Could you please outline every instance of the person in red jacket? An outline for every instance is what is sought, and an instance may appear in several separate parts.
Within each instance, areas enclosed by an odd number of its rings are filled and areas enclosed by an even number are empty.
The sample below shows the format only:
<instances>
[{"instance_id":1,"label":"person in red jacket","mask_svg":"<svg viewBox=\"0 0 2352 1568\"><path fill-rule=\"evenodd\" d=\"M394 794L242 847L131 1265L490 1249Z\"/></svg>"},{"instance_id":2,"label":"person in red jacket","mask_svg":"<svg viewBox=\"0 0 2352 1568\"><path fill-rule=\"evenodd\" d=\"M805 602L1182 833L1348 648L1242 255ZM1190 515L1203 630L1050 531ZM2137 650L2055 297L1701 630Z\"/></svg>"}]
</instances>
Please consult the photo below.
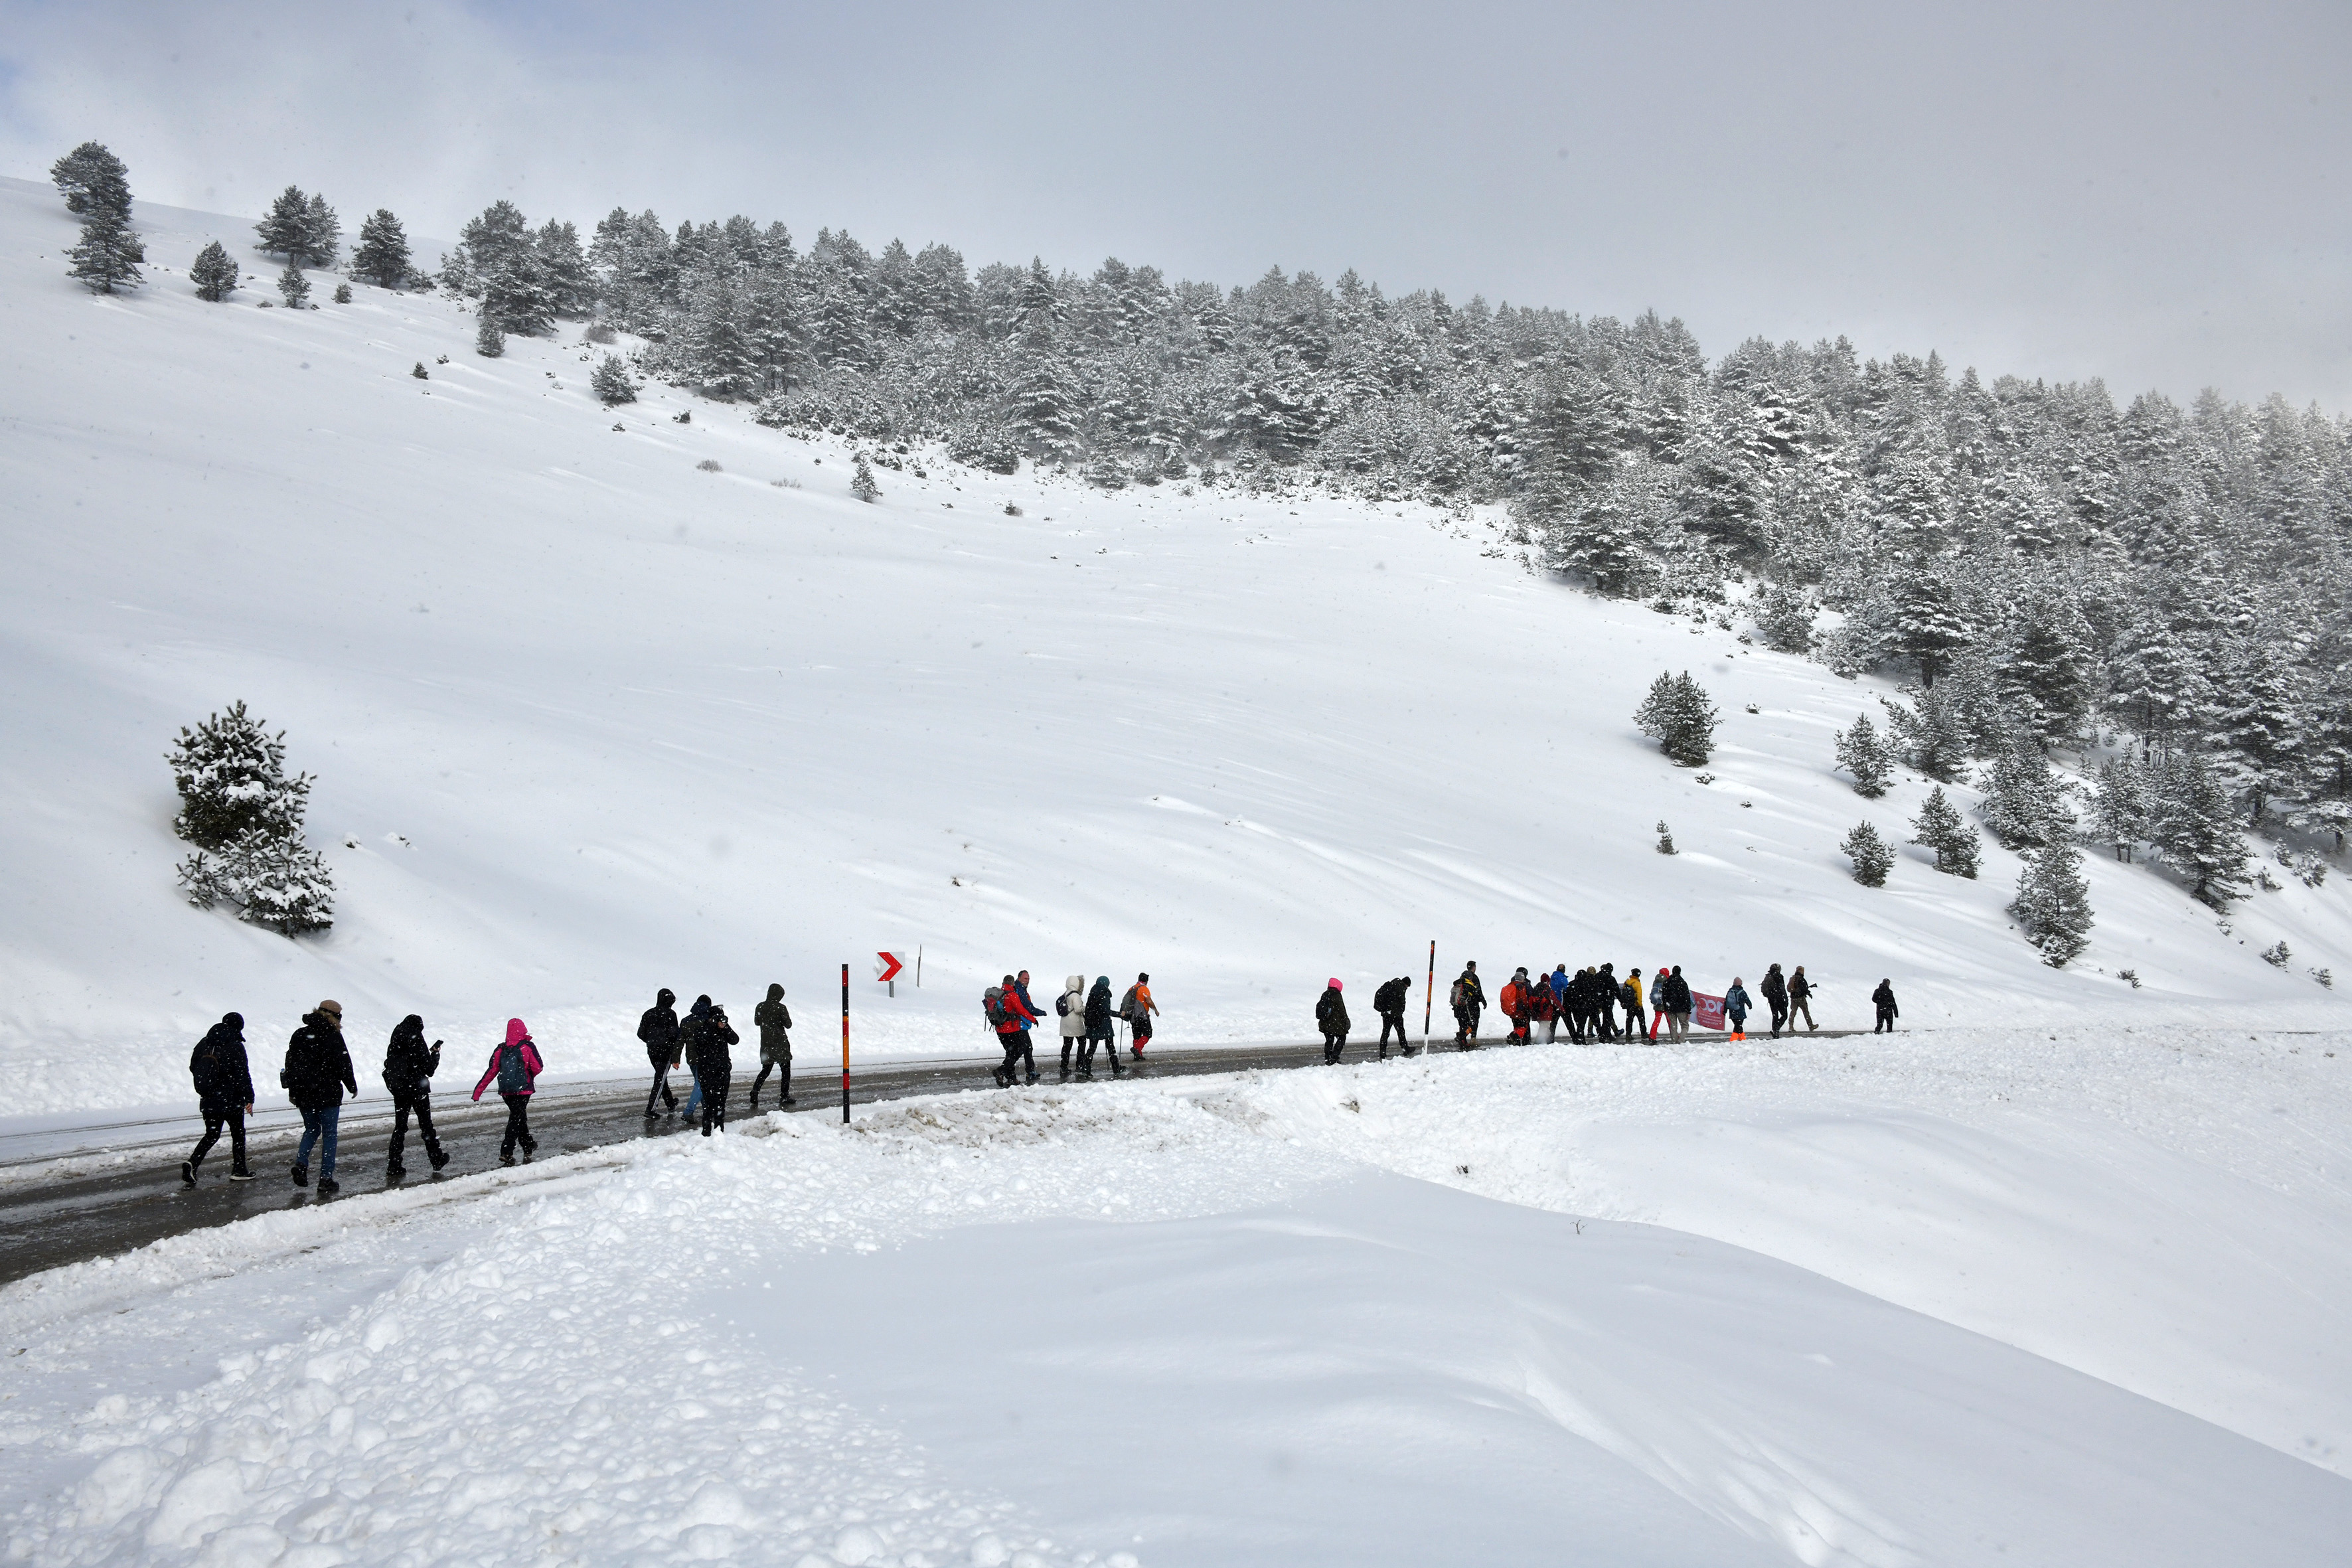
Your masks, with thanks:
<instances>
[{"instance_id":1,"label":"person in red jacket","mask_svg":"<svg viewBox=\"0 0 2352 1568\"><path fill-rule=\"evenodd\" d=\"M1000 1007L1003 1021L996 1026L1000 1043L1006 1054L998 1074L1001 1085L1006 1088L1024 1078L1032 1085L1038 1081L1030 1033L1041 1017L1029 1005L1015 976L1006 974L1001 986Z\"/></svg>"},{"instance_id":2,"label":"person in red jacket","mask_svg":"<svg viewBox=\"0 0 2352 1568\"><path fill-rule=\"evenodd\" d=\"M528 1110L536 1077L543 1068L542 1061L522 1019L509 1018L504 1042L491 1052L488 1068L471 1095L476 1103L494 1080L509 1111L500 1147L500 1164L513 1166L518 1145L526 1163L535 1153L536 1142L528 1127Z\"/></svg>"},{"instance_id":3,"label":"person in red jacket","mask_svg":"<svg viewBox=\"0 0 2352 1568\"><path fill-rule=\"evenodd\" d=\"M1528 1032L1528 972L1524 967L1511 971L1511 978L1503 982L1503 990L1495 999L1495 1005L1503 1009L1503 1016L1511 1020L1511 1033L1505 1038L1513 1046L1526 1043Z\"/></svg>"}]
</instances>

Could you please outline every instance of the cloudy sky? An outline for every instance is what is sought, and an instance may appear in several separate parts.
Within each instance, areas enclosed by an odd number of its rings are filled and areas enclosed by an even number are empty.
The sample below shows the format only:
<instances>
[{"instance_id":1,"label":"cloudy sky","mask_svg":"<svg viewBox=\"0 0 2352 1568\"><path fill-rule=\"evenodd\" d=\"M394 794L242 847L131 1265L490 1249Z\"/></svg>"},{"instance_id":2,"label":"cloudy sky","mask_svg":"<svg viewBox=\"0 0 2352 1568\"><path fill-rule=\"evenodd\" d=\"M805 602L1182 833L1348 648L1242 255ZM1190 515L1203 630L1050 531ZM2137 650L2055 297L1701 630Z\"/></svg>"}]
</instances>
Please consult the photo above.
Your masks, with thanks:
<instances>
[{"instance_id":1,"label":"cloudy sky","mask_svg":"<svg viewBox=\"0 0 2352 1568\"><path fill-rule=\"evenodd\" d=\"M323 190L347 216L389 205L417 233L446 235L495 197L586 225L616 204L679 217L782 217L799 237L843 226L867 242L948 240L977 264L1031 257L1085 270L1111 254L1179 276L1245 282L1274 265L1333 276L1350 265L1394 293L1419 288L1621 317L1650 307L1687 320L1711 353L1752 334L1807 340L1844 332L1866 353L1933 349L1989 374L2105 378L2120 397L2142 389L2352 404L2352 4L1681 5L1101 5L482 4L129 5L0 2L0 173L37 178L65 147L96 137L125 157L142 198L251 214L288 182Z\"/></svg>"}]
</instances>

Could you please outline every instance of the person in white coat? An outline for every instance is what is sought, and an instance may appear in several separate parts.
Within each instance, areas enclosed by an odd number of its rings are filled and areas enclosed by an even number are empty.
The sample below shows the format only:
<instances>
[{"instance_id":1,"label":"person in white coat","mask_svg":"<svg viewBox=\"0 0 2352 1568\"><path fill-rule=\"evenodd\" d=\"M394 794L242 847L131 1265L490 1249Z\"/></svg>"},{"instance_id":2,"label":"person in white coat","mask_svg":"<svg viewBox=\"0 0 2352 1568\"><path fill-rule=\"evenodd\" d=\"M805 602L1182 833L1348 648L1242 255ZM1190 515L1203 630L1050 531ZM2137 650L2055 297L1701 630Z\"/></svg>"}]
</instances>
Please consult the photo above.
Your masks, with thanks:
<instances>
[{"instance_id":1,"label":"person in white coat","mask_svg":"<svg viewBox=\"0 0 2352 1568\"><path fill-rule=\"evenodd\" d=\"M1066 976L1065 989L1055 1003L1061 1043L1060 1079L1066 1082L1072 1077L1074 1050L1080 1046L1087 1032L1085 1012L1086 981L1082 973ZM1080 1076L1091 1079L1090 1062L1080 1061Z\"/></svg>"}]
</instances>

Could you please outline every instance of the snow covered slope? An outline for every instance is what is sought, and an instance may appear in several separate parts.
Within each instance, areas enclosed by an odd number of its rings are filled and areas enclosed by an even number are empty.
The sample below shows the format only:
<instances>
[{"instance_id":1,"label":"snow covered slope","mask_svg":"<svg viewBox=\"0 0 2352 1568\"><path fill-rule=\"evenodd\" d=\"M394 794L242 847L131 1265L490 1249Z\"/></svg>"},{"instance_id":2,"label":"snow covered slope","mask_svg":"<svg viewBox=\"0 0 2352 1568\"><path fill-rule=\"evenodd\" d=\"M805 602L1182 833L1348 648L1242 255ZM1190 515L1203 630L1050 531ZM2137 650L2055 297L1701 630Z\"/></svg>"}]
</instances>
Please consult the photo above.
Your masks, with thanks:
<instances>
[{"instance_id":1,"label":"snow covered slope","mask_svg":"<svg viewBox=\"0 0 2352 1568\"><path fill-rule=\"evenodd\" d=\"M195 300L184 268L209 236L244 255L250 221L142 207L151 280L132 295L94 299L63 276L73 225L47 186L0 182L0 529L5 529L0 849L15 890L0 929L0 1066L35 1112L181 1099L188 1043L226 1008L245 1012L263 1079L303 1006L338 996L361 1058L410 1010L456 1044L525 1016L560 1069L637 1063L630 1027L657 985L712 993L744 1018L772 978L800 1008L803 1049L826 1049L841 963L855 966L861 1050L974 1049L978 991L1002 973L1153 974L1171 1040L1298 1036L1327 973L1359 984L1475 957L1498 979L1519 963L1681 963L1704 989L1799 962L1824 983L1827 1018L1866 1022L1868 988L1892 974L1910 1025L2074 1017L2341 1025L2345 1005L2305 975L2348 952L2343 884L2257 894L2225 931L2156 872L2091 859L2095 943L2072 970L2050 972L2008 926L2016 859L1989 846L1981 882L1944 879L1909 849L1884 891L1856 887L1835 845L1858 819L1904 839L1919 785L1867 803L1831 771L1831 733L1875 703L1872 686L1528 575L1485 519L1308 497L1119 492L926 461L929 479L884 469L878 504L848 497L849 452L659 388L618 412L596 405L576 327L484 360L457 304L358 288L354 303L298 313ZM178 728L237 698L288 732L291 764L318 774L310 824L340 881L334 931L297 944L179 901L164 748ZM1667 765L1628 717L1658 671L1688 668L1726 713L1711 784ZM923 947L923 986L887 1001L866 977L872 951ZM2284 973L2255 955L2282 936L2298 957ZM1684 852L1654 852L1662 816Z\"/></svg>"}]
</instances>

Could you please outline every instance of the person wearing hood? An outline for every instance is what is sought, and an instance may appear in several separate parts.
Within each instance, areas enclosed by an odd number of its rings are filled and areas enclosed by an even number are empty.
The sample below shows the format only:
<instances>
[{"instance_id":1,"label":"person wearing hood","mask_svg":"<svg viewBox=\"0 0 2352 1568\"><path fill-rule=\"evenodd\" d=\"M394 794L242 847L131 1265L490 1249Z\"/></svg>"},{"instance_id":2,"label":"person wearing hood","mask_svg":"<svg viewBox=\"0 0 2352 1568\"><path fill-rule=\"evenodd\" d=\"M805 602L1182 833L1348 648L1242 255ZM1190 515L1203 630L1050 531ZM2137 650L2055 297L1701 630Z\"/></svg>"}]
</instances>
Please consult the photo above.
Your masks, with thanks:
<instances>
[{"instance_id":1,"label":"person wearing hood","mask_svg":"<svg viewBox=\"0 0 2352 1568\"><path fill-rule=\"evenodd\" d=\"M1509 1024L1506 1038L1506 1044L1523 1044L1527 1043L1529 1016L1529 985L1526 968L1520 965L1505 983L1497 995L1497 1004Z\"/></svg>"},{"instance_id":2,"label":"person wearing hood","mask_svg":"<svg viewBox=\"0 0 2352 1568\"><path fill-rule=\"evenodd\" d=\"M1409 1057L1414 1054L1405 1026L1405 1015L1412 982L1409 976L1392 977L1375 991L1374 998L1375 1010L1382 1023L1379 1047L1381 1059L1387 1059L1390 1037L1392 1031L1402 1054Z\"/></svg>"},{"instance_id":3,"label":"person wearing hood","mask_svg":"<svg viewBox=\"0 0 2352 1568\"><path fill-rule=\"evenodd\" d=\"M1678 965L1674 965L1670 973L1662 971L1657 992L1658 1012L1665 1020L1669 1039L1678 1041L1686 1039L1694 1002L1690 988Z\"/></svg>"},{"instance_id":4,"label":"person wearing hood","mask_svg":"<svg viewBox=\"0 0 2352 1568\"><path fill-rule=\"evenodd\" d=\"M339 1003L327 999L303 1019L303 1026L290 1037L280 1080L302 1116L305 1129L289 1174L295 1186L308 1186L310 1158L315 1145L323 1145L319 1192L330 1195L341 1190L334 1178L341 1106L345 1090L357 1096L355 1075L341 1029L342 1010Z\"/></svg>"},{"instance_id":5,"label":"person wearing hood","mask_svg":"<svg viewBox=\"0 0 2352 1568\"><path fill-rule=\"evenodd\" d=\"M771 983L765 1000L755 1007L753 1020L759 1030L761 1068L751 1090L749 1113L755 1114L758 1095L771 1070L780 1070L780 1106L791 1106L796 1102L791 1094L792 1054L789 1032L793 1021L784 1001L784 989L780 983Z\"/></svg>"},{"instance_id":6,"label":"person wearing hood","mask_svg":"<svg viewBox=\"0 0 2352 1568\"><path fill-rule=\"evenodd\" d=\"M1572 1040L1579 1037L1570 1014L1570 982L1563 960L1543 982L1551 993L1551 1006L1547 1020L1546 1044L1556 1043L1559 1024L1565 1021L1570 1023Z\"/></svg>"},{"instance_id":7,"label":"person wearing hood","mask_svg":"<svg viewBox=\"0 0 2352 1568\"><path fill-rule=\"evenodd\" d=\"M654 1072L645 1114L648 1121L655 1117L657 1099L667 1110L677 1110L677 1098L667 1083L667 1073L679 1064L680 1024L674 1008L675 994L665 986L658 991L656 1005L643 1013L636 1036L646 1047Z\"/></svg>"},{"instance_id":8,"label":"person wearing hood","mask_svg":"<svg viewBox=\"0 0 2352 1568\"><path fill-rule=\"evenodd\" d=\"M702 1011L695 1069L697 1085L702 1106L701 1136L709 1137L715 1127L723 1130L731 1085L731 1047L740 1042L722 1006L713 1003Z\"/></svg>"},{"instance_id":9,"label":"person wearing hood","mask_svg":"<svg viewBox=\"0 0 2352 1568\"><path fill-rule=\"evenodd\" d=\"M500 1164L509 1166L516 1163L516 1151L519 1146L526 1162L535 1153L536 1142L528 1126L528 1111L537 1076L543 1070L543 1062L522 1019L509 1018L504 1042L492 1049L486 1071L471 1093L476 1103L494 1080L509 1112L500 1147Z\"/></svg>"},{"instance_id":10,"label":"person wearing hood","mask_svg":"<svg viewBox=\"0 0 2352 1568\"><path fill-rule=\"evenodd\" d=\"M1033 1058L1029 1057L1029 1036L1022 1026L1020 999L1014 988L1014 976L1007 974L999 985L989 987L982 997L986 1020L1004 1054L1003 1063L992 1069L992 1076L1000 1088L1010 1088L1021 1080L1024 1059L1027 1059L1029 1082L1036 1081Z\"/></svg>"},{"instance_id":11,"label":"person wearing hood","mask_svg":"<svg viewBox=\"0 0 2352 1568\"><path fill-rule=\"evenodd\" d=\"M436 1136L430 1107L430 1080L438 1069L443 1041L436 1040L426 1047L421 1016L411 1014L392 1031L383 1066L383 1079L395 1108L386 1171L387 1180L399 1180L405 1173L403 1156L412 1110L432 1169L437 1172L449 1162Z\"/></svg>"},{"instance_id":12,"label":"person wearing hood","mask_svg":"<svg viewBox=\"0 0 2352 1568\"><path fill-rule=\"evenodd\" d=\"M1899 1009L1891 984L1891 978L1883 978L1872 994L1875 1013L1874 1035L1881 1032L1895 1032L1895 1020L1899 1016Z\"/></svg>"},{"instance_id":13,"label":"person wearing hood","mask_svg":"<svg viewBox=\"0 0 2352 1568\"><path fill-rule=\"evenodd\" d=\"M1085 1034L1079 1053L1079 1077L1091 1079L1093 1058L1098 1048L1107 1056L1115 1079L1124 1072L1116 1042L1116 1009L1111 986L1107 975L1098 975L1087 993L1084 1005Z\"/></svg>"},{"instance_id":14,"label":"person wearing hood","mask_svg":"<svg viewBox=\"0 0 2352 1568\"><path fill-rule=\"evenodd\" d=\"M1809 1003L1815 988L1805 973L1804 964L1798 964L1793 968L1788 982L1790 1006L1789 1028L1793 1032L1795 1017L1801 1012L1810 1032L1819 1029Z\"/></svg>"},{"instance_id":15,"label":"person wearing hood","mask_svg":"<svg viewBox=\"0 0 2352 1568\"><path fill-rule=\"evenodd\" d=\"M252 1110L254 1096L243 1032L244 1020L239 1013L228 1012L209 1029L192 1052L189 1068L205 1125L204 1133L181 1168L184 1184L194 1186L202 1162L218 1140L225 1123L232 1139L232 1182L254 1179L247 1164L245 1118Z\"/></svg>"},{"instance_id":16,"label":"person wearing hood","mask_svg":"<svg viewBox=\"0 0 2352 1568\"><path fill-rule=\"evenodd\" d=\"M697 1066L700 1053L702 1031L712 1004L708 994L698 994L680 1026L679 1052L684 1066L689 1074L689 1092L682 1110L682 1119L688 1127L696 1125L703 1097L702 1084Z\"/></svg>"},{"instance_id":17,"label":"person wearing hood","mask_svg":"<svg viewBox=\"0 0 2352 1568\"><path fill-rule=\"evenodd\" d=\"M1769 964L1766 974L1760 984L1760 990L1769 1012L1771 1037L1778 1038L1789 1021L1789 989L1780 963L1776 962Z\"/></svg>"},{"instance_id":18,"label":"person wearing hood","mask_svg":"<svg viewBox=\"0 0 2352 1568\"><path fill-rule=\"evenodd\" d=\"M1315 1007L1315 1017L1324 1039L1324 1059L1328 1065L1337 1065L1341 1059L1351 1024L1342 995L1342 982L1337 977L1330 977Z\"/></svg>"},{"instance_id":19,"label":"person wearing hood","mask_svg":"<svg viewBox=\"0 0 2352 1568\"><path fill-rule=\"evenodd\" d=\"M1744 1021L1753 1005L1740 977L1736 977L1723 998L1725 1013L1729 1027L1729 1037L1734 1040L1745 1040Z\"/></svg>"},{"instance_id":20,"label":"person wearing hood","mask_svg":"<svg viewBox=\"0 0 2352 1568\"><path fill-rule=\"evenodd\" d=\"M1457 1024L1456 1042L1459 1048L1465 1050L1475 1046L1479 1016L1486 1002L1482 983L1477 973L1475 961L1471 961L1453 984L1450 995L1450 1005Z\"/></svg>"},{"instance_id":21,"label":"person wearing hood","mask_svg":"<svg viewBox=\"0 0 2352 1568\"><path fill-rule=\"evenodd\" d=\"M1059 1020L1058 1030L1061 1041L1060 1078L1065 1083L1072 1078L1073 1058L1087 1033L1085 1001L1086 981L1082 973L1066 976L1065 989L1056 999L1055 1009Z\"/></svg>"}]
</instances>

